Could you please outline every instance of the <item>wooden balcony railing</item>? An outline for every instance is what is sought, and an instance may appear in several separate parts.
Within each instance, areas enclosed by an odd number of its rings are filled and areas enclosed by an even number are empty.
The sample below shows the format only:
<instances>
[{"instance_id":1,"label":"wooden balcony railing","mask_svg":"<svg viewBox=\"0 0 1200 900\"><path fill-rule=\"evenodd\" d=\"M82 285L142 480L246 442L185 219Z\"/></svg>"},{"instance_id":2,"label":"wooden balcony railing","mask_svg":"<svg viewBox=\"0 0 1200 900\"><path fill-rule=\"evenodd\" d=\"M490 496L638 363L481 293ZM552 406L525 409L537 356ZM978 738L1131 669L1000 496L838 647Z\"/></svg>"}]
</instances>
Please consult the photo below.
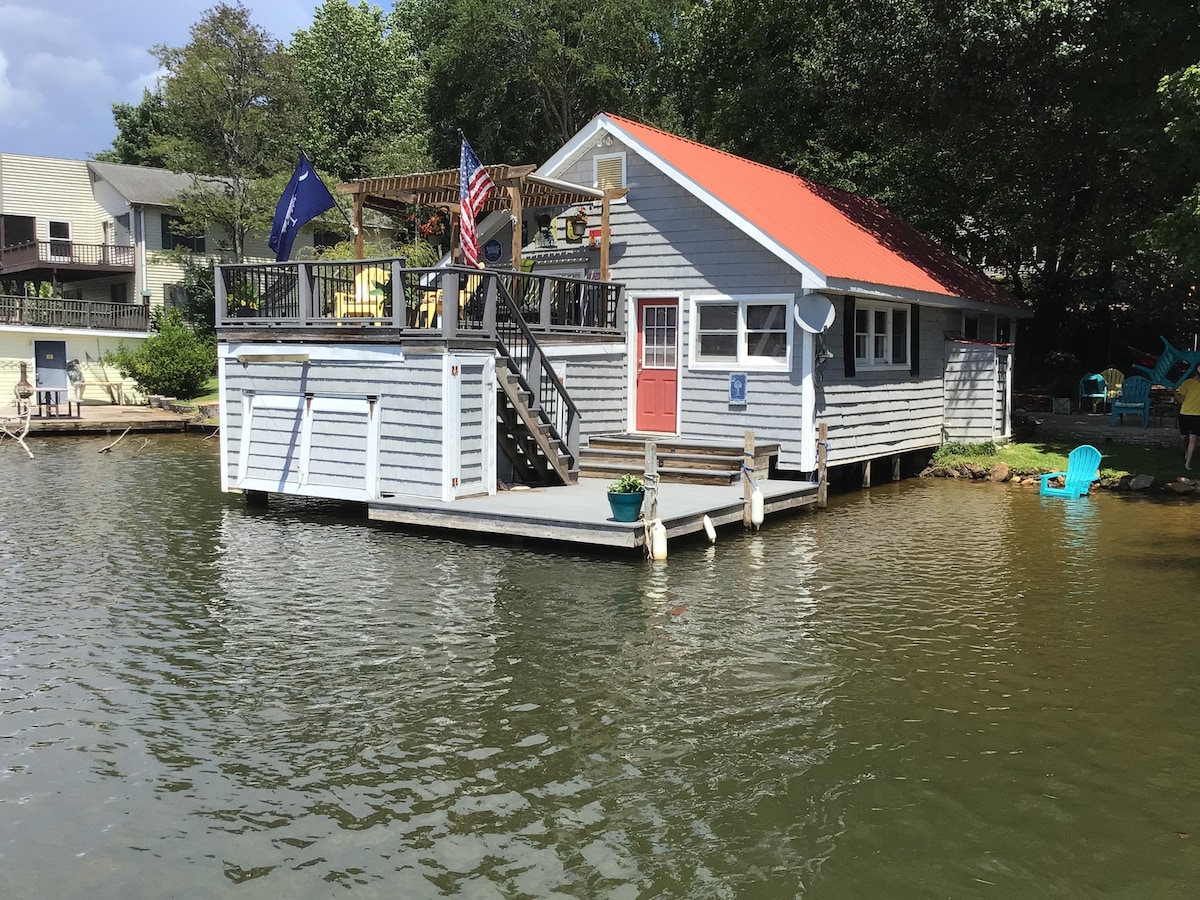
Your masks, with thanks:
<instances>
[{"instance_id":1,"label":"wooden balcony railing","mask_svg":"<svg viewBox=\"0 0 1200 900\"><path fill-rule=\"evenodd\" d=\"M526 324L534 333L615 336L623 334L622 284L507 271L460 268L407 268L402 259L389 258L344 262L311 261L216 266L216 325L219 330L273 330L281 333L342 326L385 326L417 336L452 338L477 337L497 339L497 292L503 289L520 310ZM457 303L445 303L447 297L459 298Z\"/></svg>"},{"instance_id":2,"label":"wooden balcony railing","mask_svg":"<svg viewBox=\"0 0 1200 900\"><path fill-rule=\"evenodd\" d=\"M120 303L48 298L0 295L0 324L88 329L103 329L140 332L149 331L149 303Z\"/></svg>"},{"instance_id":3,"label":"wooden balcony railing","mask_svg":"<svg viewBox=\"0 0 1200 900\"><path fill-rule=\"evenodd\" d=\"M47 266L70 268L93 268L109 270L133 270L135 265L135 247L125 245L81 243L67 240L38 240L0 248L0 273L9 273Z\"/></svg>"}]
</instances>

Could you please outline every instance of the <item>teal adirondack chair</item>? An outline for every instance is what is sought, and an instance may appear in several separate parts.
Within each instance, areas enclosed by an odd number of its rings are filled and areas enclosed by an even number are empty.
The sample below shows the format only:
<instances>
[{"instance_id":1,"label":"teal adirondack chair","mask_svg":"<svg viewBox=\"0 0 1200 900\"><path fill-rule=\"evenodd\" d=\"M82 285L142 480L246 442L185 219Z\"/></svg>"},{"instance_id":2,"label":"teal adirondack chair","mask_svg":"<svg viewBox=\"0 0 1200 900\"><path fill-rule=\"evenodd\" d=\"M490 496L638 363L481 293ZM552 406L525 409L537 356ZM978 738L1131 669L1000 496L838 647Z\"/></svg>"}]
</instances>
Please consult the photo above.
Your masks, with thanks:
<instances>
[{"instance_id":1,"label":"teal adirondack chair","mask_svg":"<svg viewBox=\"0 0 1200 900\"><path fill-rule=\"evenodd\" d=\"M1131 367L1149 376L1151 384L1156 384L1175 389L1186 379L1200 362L1200 352L1176 349L1165 337L1160 336L1163 346L1163 351L1152 368L1135 364ZM1181 362L1187 364L1181 369L1177 367Z\"/></svg>"},{"instance_id":2,"label":"teal adirondack chair","mask_svg":"<svg viewBox=\"0 0 1200 900\"><path fill-rule=\"evenodd\" d=\"M1100 451L1090 445L1082 445L1072 450L1068 457L1068 469L1064 472L1055 472L1041 475L1040 494L1044 496L1079 497L1087 494L1091 483L1099 479L1099 465L1102 457ZM1065 480L1062 488L1049 485L1050 481L1061 476Z\"/></svg>"},{"instance_id":3,"label":"teal adirondack chair","mask_svg":"<svg viewBox=\"0 0 1200 900\"><path fill-rule=\"evenodd\" d=\"M1112 401L1110 417L1110 423L1115 426L1118 416L1122 416L1122 424L1124 414L1141 414L1144 428L1148 427L1150 408L1150 395L1151 383L1147 378L1134 374L1123 381L1120 394Z\"/></svg>"},{"instance_id":4,"label":"teal adirondack chair","mask_svg":"<svg viewBox=\"0 0 1200 900\"><path fill-rule=\"evenodd\" d=\"M1103 374L1088 374L1079 382L1079 411L1083 411L1085 400L1100 401L1101 411L1106 402L1108 390ZM1093 403L1093 411L1097 404Z\"/></svg>"}]
</instances>

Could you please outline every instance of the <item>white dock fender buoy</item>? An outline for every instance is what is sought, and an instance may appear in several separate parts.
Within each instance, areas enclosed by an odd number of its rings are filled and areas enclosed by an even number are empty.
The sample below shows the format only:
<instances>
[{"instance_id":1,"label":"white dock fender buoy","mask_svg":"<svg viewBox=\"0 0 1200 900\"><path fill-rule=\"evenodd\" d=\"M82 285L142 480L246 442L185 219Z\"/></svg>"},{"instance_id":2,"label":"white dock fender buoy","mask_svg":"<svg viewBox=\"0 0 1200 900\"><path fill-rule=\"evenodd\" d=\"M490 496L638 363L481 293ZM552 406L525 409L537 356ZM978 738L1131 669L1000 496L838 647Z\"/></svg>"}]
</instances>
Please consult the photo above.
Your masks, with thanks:
<instances>
[{"instance_id":1,"label":"white dock fender buoy","mask_svg":"<svg viewBox=\"0 0 1200 900\"><path fill-rule=\"evenodd\" d=\"M667 539L666 530L661 520L656 518L651 522L649 530L650 542L650 556L652 560L663 560L667 559Z\"/></svg>"},{"instance_id":2,"label":"white dock fender buoy","mask_svg":"<svg viewBox=\"0 0 1200 900\"><path fill-rule=\"evenodd\" d=\"M716 534L715 527L709 515L705 514L703 517L703 522L704 530L710 542L711 543L715 544L716 538Z\"/></svg>"},{"instance_id":3,"label":"white dock fender buoy","mask_svg":"<svg viewBox=\"0 0 1200 900\"><path fill-rule=\"evenodd\" d=\"M757 528L764 522L764 498L762 492L755 486L751 496L751 523Z\"/></svg>"}]
</instances>

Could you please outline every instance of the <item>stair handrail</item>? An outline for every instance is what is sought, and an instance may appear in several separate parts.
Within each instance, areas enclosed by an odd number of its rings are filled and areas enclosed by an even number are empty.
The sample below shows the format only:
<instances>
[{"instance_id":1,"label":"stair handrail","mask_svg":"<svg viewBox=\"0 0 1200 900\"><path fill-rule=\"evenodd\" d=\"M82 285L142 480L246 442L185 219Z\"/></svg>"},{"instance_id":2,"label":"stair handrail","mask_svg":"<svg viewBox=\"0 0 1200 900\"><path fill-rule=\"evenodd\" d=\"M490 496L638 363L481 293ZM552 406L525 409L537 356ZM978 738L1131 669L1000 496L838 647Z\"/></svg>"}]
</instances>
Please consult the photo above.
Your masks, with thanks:
<instances>
[{"instance_id":1,"label":"stair handrail","mask_svg":"<svg viewBox=\"0 0 1200 900\"><path fill-rule=\"evenodd\" d=\"M578 473L581 416L578 407L546 358L539 343L524 318L521 311L501 279L495 279L496 319L492 329L499 353L513 365L522 387L530 396L529 410L537 413L540 420L552 429L552 436L565 446L569 459L569 471ZM515 346L505 336L504 331L523 340L528 351L525 355L514 355ZM532 388L533 372L537 373L537 391ZM502 311L508 314L506 322L501 315Z\"/></svg>"}]
</instances>

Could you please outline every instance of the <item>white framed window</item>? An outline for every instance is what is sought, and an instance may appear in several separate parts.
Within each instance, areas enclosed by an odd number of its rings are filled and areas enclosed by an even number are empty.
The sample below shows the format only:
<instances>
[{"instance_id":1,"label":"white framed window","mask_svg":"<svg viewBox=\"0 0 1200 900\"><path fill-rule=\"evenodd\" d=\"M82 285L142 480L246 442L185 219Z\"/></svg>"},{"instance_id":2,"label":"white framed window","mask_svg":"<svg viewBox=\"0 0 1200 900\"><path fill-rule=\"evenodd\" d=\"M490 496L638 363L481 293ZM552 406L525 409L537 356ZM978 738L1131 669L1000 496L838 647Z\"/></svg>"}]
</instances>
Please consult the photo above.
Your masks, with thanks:
<instances>
[{"instance_id":1,"label":"white framed window","mask_svg":"<svg viewBox=\"0 0 1200 900\"><path fill-rule=\"evenodd\" d=\"M71 226L69 222L50 220L48 226L50 256L55 259L71 259L72 254L71 247Z\"/></svg>"},{"instance_id":2,"label":"white framed window","mask_svg":"<svg viewBox=\"0 0 1200 900\"><path fill-rule=\"evenodd\" d=\"M907 305L858 300L855 305L854 341L855 363L857 368L909 367L909 356L911 316Z\"/></svg>"},{"instance_id":3,"label":"white framed window","mask_svg":"<svg viewBox=\"0 0 1200 900\"><path fill-rule=\"evenodd\" d=\"M626 153L622 151L617 153L605 154L598 154L593 157L593 176L594 186L600 189L621 188L626 188ZM613 202L624 202L626 197L622 197Z\"/></svg>"},{"instance_id":4,"label":"white framed window","mask_svg":"<svg viewBox=\"0 0 1200 900\"><path fill-rule=\"evenodd\" d=\"M744 368L753 369L789 369L791 362L790 296L693 297L690 336L690 367L714 369Z\"/></svg>"}]
</instances>

